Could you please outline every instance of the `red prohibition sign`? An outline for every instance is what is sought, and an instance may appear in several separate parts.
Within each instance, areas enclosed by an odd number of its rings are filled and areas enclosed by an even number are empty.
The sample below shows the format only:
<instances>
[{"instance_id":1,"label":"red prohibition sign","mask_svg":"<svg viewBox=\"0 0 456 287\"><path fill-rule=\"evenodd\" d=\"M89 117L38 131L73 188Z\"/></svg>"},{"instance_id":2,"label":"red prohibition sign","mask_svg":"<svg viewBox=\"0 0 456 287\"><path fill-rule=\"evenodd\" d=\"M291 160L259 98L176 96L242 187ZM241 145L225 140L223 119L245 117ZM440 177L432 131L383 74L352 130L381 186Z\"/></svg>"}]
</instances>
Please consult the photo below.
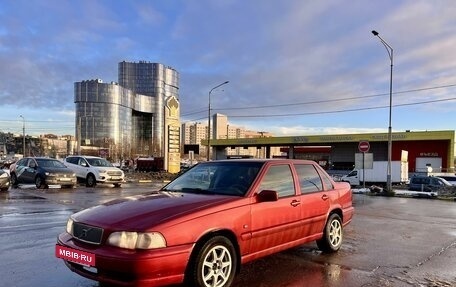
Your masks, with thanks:
<instances>
[{"instance_id":1,"label":"red prohibition sign","mask_svg":"<svg viewBox=\"0 0 456 287\"><path fill-rule=\"evenodd\" d=\"M360 143L359 141L358 147L359 151L363 153L365 153L369 151L370 147L370 145L368 141L361 141Z\"/></svg>"}]
</instances>

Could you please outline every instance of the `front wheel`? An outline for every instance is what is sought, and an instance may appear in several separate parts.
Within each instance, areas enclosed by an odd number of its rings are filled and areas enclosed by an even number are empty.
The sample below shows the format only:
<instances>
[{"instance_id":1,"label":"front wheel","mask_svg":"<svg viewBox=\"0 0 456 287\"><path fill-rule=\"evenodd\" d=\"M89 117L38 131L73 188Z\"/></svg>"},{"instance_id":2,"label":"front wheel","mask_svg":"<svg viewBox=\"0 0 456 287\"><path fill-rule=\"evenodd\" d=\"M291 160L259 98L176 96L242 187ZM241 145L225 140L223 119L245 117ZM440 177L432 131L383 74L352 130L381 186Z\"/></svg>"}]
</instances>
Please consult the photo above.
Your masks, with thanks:
<instances>
[{"instance_id":1,"label":"front wheel","mask_svg":"<svg viewBox=\"0 0 456 287\"><path fill-rule=\"evenodd\" d=\"M35 179L35 184L37 189L44 188L45 188L44 180L40 177L42 176L37 176Z\"/></svg>"},{"instance_id":2,"label":"front wheel","mask_svg":"<svg viewBox=\"0 0 456 287\"><path fill-rule=\"evenodd\" d=\"M92 174L88 174L86 180L86 186L89 187L94 187L96 184L96 180L94 175Z\"/></svg>"},{"instance_id":3,"label":"front wheel","mask_svg":"<svg viewBox=\"0 0 456 287\"><path fill-rule=\"evenodd\" d=\"M231 286L235 276L237 265L237 257L235 249L230 240L222 236L215 236L207 241L197 252L190 263L186 280L187 286L216 287L227 287Z\"/></svg>"},{"instance_id":4,"label":"front wheel","mask_svg":"<svg viewBox=\"0 0 456 287\"><path fill-rule=\"evenodd\" d=\"M325 253L332 253L337 252L340 248L342 244L343 238L343 230L342 223L341 219L339 215L334 213L329 218L325 226L323 234L323 238L317 241L317 245L320 250Z\"/></svg>"},{"instance_id":5,"label":"front wheel","mask_svg":"<svg viewBox=\"0 0 456 287\"><path fill-rule=\"evenodd\" d=\"M13 187L17 187L18 185L18 181L17 177L15 173L12 173L11 176L11 184Z\"/></svg>"}]
</instances>

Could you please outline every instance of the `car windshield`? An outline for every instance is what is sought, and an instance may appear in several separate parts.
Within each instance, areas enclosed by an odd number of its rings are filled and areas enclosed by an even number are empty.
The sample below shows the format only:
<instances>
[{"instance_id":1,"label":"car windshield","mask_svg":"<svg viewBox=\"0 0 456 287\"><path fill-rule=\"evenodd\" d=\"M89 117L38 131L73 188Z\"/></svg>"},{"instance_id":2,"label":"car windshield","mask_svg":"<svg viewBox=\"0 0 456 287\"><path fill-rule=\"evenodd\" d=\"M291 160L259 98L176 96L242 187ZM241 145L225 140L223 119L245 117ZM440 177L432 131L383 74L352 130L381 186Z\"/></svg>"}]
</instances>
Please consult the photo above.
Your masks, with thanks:
<instances>
[{"instance_id":1,"label":"car windshield","mask_svg":"<svg viewBox=\"0 0 456 287\"><path fill-rule=\"evenodd\" d=\"M64 164L61 162L57 160L53 159L36 159L38 166L42 167L55 168L66 168Z\"/></svg>"},{"instance_id":2,"label":"car windshield","mask_svg":"<svg viewBox=\"0 0 456 287\"><path fill-rule=\"evenodd\" d=\"M219 162L215 161L211 162L198 164L187 171L164 187L162 190L167 191L172 191L192 193L214 194L240 196L244 196L252 184L263 164L260 162L251 162L247 161L243 162L238 161L234 162L225 161Z\"/></svg>"},{"instance_id":3,"label":"car windshield","mask_svg":"<svg viewBox=\"0 0 456 287\"><path fill-rule=\"evenodd\" d=\"M105 159L101 158L87 158L88 163L92 166L101 167L113 167L113 166L110 162Z\"/></svg>"}]
</instances>

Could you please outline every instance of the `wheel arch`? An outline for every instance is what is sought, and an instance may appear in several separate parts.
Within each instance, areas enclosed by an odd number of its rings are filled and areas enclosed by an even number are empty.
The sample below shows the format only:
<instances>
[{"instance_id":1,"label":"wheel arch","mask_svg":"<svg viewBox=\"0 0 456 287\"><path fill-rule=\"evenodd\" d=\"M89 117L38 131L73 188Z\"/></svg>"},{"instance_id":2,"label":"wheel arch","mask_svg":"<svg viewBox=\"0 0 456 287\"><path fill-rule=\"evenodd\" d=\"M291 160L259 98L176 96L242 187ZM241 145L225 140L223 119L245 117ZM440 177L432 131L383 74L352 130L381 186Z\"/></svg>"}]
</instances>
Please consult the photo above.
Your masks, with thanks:
<instances>
[{"instance_id":1,"label":"wheel arch","mask_svg":"<svg viewBox=\"0 0 456 287\"><path fill-rule=\"evenodd\" d=\"M329 218L332 214L336 214L339 215L340 218L343 224L343 212L341 208L336 208L332 210L328 213L327 219L328 218L329 220Z\"/></svg>"},{"instance_id":2,"label":"wheel arch","mask_svg":"<svg viewBox=\"0 0 456 287\"><path fill-rule=\"evenodd\" d=\"M189 258L189 263L193 261L197 255L199 250L202 248L205 243L206 242L212 238L218 236L222 236L226 238L232 243L234 247L236 252L237 262L236 273L239 273L241 264L240 248L237 239L236 235L231 230L226 229L222 229L218 230L210 231L199 238L195 244L194 248L193 248ZM190 267L190 264L187 264L186 273L188 272L188 268Z\"/></svg>"}]
</instances>

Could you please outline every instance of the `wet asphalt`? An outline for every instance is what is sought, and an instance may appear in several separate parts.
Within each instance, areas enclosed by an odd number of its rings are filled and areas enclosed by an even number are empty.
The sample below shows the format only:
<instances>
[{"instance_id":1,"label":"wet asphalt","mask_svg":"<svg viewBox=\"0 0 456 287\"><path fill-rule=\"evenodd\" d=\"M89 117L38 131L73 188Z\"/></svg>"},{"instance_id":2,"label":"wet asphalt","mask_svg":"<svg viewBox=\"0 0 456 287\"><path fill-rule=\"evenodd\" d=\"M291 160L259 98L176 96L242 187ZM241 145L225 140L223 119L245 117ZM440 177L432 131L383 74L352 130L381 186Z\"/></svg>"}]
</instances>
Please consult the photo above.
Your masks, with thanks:
<instances>
[{"instance_id":1,"label":"wet asphalt","mask_svg":"<svg viewBox=\"0 0 456 287\"><path fill-rule=\"evenodd\" d=\"M311 243L258 260L243 266L233 285L238 286L272 287L287 286L293 287L316 286L412 286L446 287L456 286L456 202L427 199L354 195L354 202L356 210L354 219L345 229L343 246L338 253L329 255L320 253L315 244ZM0 286L78 286L83 287L98 286L98 283L81 277L68 270L60 259L54 257L54 248L57 235L64 230L68 216L77 211L119 197L140 194L161 186L163 183L126 184L121 188L113 188L109 186L98 186L94 188L59 189L37 190L32 187L25 187L0 194Z\"/></svg>"}]
</instances>

